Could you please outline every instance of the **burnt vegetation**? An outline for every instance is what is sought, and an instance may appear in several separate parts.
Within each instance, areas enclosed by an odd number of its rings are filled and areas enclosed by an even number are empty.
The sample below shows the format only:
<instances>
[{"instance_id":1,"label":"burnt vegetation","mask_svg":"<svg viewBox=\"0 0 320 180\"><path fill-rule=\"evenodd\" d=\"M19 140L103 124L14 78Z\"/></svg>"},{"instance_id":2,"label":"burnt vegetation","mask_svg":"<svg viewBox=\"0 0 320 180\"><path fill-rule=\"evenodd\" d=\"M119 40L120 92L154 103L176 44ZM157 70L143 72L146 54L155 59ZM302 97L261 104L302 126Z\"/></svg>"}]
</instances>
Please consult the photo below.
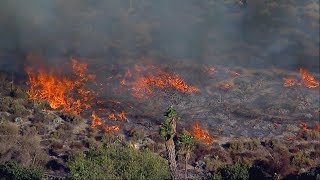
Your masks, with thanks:
<instances>
[{"instance_id":1,"label":"burnt vegetation","mask_svg":"<svg viewBox=\"0 0 320 180\"><path fill-rule=\"evenodd\" d=\"M211 0L204 1L162 0L117 0L90 2L72 0L68 1L58 0L54 4L31 1L23 7L15 0L4 0L0 5L0 37L4 37L0 44L0 179L185 179L243 180L250 179L320 179L319 69L319 42L318 38L319 2L300 0L281 1Z\"/></svg>"},{"instance_id":2,"label":"burnt vegetation","mask_svg":"<svg viewBox=\"0 0 320 180\"><path fill-rule=\"evenodd\" d=\"M12 97L8 94L0 96L5 107L1 111L0 138L1 144L0 153L1 157L0 172L5 179L40 179L46 177L77 179L87 178L134 179L170 179L173 175L175 179L186 178L231 179L265 179L281 177L286 178L307 178L320 176L316 165L319 163L319 141L307 141L301 133L301 140L290 141L275 139L262 139L241 137L237 138L229 138L223 141L214 138L214 144L209 144L199 136L191 134L196 130L180 130L182 119L178 121L178 128L172 123L172 118L179 119L176 111L172 106L167 110L159 133L145 132L133 126L129 126L122 133L112 134L102 134L95 129L88 128L83 118L77 115L50 110L50 106L38 104L47 104L46 102L34 101L25 96L21 97ZM170 163L165 160L168 156L165 149L169 150L171 161L175 160L171 176L169 171ZM13 101L19 105L21 112L11 110ZM170 139L175 143L164 144ZM177 151L171 151L173 147ZM9 82L5 80L1 83ZM308 131L304 133L312 133Z\"/></svg>"}]
</instances>

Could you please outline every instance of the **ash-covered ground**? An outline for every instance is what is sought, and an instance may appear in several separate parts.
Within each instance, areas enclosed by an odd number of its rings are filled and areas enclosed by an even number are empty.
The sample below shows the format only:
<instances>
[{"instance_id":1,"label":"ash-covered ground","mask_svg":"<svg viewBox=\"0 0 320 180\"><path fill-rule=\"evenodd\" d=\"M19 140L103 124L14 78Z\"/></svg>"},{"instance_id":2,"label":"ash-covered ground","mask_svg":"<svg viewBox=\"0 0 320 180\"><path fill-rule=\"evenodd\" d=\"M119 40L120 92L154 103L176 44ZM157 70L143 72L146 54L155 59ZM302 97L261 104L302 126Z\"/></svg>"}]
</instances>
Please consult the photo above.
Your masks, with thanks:
<instances>
[{"instance_id":1,"label":"ash-covered ground","mask_svg":"<svg viewBox=\"0 0 320 180\"><path fill-rule=\"evenodd\" d=\"M179 114L182 118L180 122L183 128L189 129L192 123L198 121L206 127L212 135L224 137L239 137L239 136L260 138L267 137L277 137L284 138L295 136L296 132L300 130L299 124L305 122L311 130L319 121L319 100L320 98L319 87L313 88L308 88L300 84L288 87L285 86L284 79L290 76L298 81L301 79L298 69L294 71L272 68L258 68L254 69L239 67L227 67L204 64L185 63L187 61L181 61L173 64L161 66L164 70L178 75L184 79L187 84L200 88L198 92L181 92L171 87L161 88L148 84L154 92L153 94L145 94L145 98L137 98L131 95L133 86L130 82L124 85L120 85L121 79L126 70L130 69L130 63L126 65L121 66L123 70L118 71L116 66L100 67L106 74L99 84L103 86L99 99L106 102L98 105L96 107L118 110L124 109L127 113L127 121L122 125L127 126L133 123L140 125L147 130L157 131L158 127L162 121L163 110L170 105L176 107ZM118 104L112 103L108 103L109 100L116 100L122 102ZM320 75L315 73L313 75L315 79L319 79ZM108 120L107 114L102 113L101 116ZM147 63L158 63L155 61ZM111 80L109 77L116 77Z\"/></svg>"}]
</instances>

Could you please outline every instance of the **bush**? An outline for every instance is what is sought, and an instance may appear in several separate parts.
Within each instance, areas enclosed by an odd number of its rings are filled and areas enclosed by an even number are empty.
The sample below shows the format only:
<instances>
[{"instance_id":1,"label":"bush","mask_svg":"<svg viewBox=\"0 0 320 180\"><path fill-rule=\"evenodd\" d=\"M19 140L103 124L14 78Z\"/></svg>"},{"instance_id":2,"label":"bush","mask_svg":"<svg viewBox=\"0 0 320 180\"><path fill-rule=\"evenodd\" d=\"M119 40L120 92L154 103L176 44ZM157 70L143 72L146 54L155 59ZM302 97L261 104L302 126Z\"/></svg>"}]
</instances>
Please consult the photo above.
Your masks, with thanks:
<instances>
[{"instance_id":1,"label":"bush","mask_svg":"<svg viewBox=\"0 0 320 180\"><path fill-rule=\"evenodd\" d=\"M69 179L170 179L169 169L167 163L164 159L159 156L155 155L148 150L138 151L131 147L117 144L113 144L96 150L89 150L89 152L76 154L71 156L67 163L70 169Z\"/></svg>"},{"instance_id":2,"label":"bush","mask_svg":"<svg viewBox=\"0 0 320 180\"><path fill-rule=\"evenodd\" d=\"M50 106L47 100L37 99L33 100L30 103L30 108L33 108L36 112L40 112L44 109L50 109Z\"/></svg>"},{"instance_id":3,"label":"bush","mask_svg":"<svg viewBox=\"0 0 320 180\"><path fill-rule=\"evenodd\" d=\"M218 159L210 157L206 157L205 156L204 161L206 164L205 168L207 169L205 170L212 171L216 171L222 166L222 162Z\"/></svg>"},{"instance_id":4,"label":"bush","mask_svg":"<svg viewBox=\"0 0 320 180\"><path fill-rule=\"evenodd\" d=\"M242 163L237 162L237 163L230 165L225 166L224 168L220 170L220 172L222 179L229 180L245 180L249 179L249 167L241 164Z\"/></svg>"},{"instance_id":5,"label":"bush","mask_svg":"<svg viewBox=\"0 0 320 180\"><path fill-rule=\"evenodd\" d=\"M0 111L7 112L5 111L9 111L10 107L9 107L13 101L14 100L10 97L6 96L7 97L1 97L0 100Z\"/></svg>"},{"instance_id":6,"label":"bush","mask_svg":"<svg viewBox=\"0 0 320 180\"><path fill-rule=\"evenodd\" d=\"M10 96L16 98L23 98L24 99L28 98L28 95L25 90L24 90L20 88L16 88L18 89L15 89L10 92Z\"/></svg>"},{"instance_id":7,"label":"bush","mask_svg":"<svg viewBox=\"0 0 320 180\"><path fill-rule=\"evenodd\" d=\"M4 178L5 179L27 180L41 180L43 175L43 170L39 168L35 167L23 167L18 164L14 161L8 161L8 162L1 164L0 165L0 177Z\"/></svg>"},{"instance_id":8,"label":"bush","mask_svg":"<svg viewBox=\"0 0 320 180\"><path fill-rule=\"evenodd\" d=\"M307 155L303 152L299 152L293 156L291 160L291 164L298 167L302 167L306 165L309 165L310 164L309 160L310 161Z\"/></svg>"},{"instance_id":9,"label":"bush","mask_svg":"<svg viewBox=\"0 0 320 180\"><path fill-rule=\"evenodd\" d=\"M82 118L78 115L66 113L61 113L59 116L64 120L67 122L69 122L73 124L79 124L82 120Z\"/></svg>"},{"instance_id":10,"label":"bush","mask_svg":"<svg viewBox=\"0 0 320 180\"><path fill-rule=\"evenodd\" d=\"M234 140L232 141L227 144L231 150L236 151L243 151L244 149L244 142L240 140Z\"/></svg>"},{"instance_id":11,"label":"bush","mask_svg":"<svg viewBox=\"0 0 320 180\"><path fill-rule=\"evenodd\" d=\"M8 112L17 116L24 116L28 114L29 114L29 112L22 104L17 101L14 101L10 104Z\"/></svg>"}]
</instances>

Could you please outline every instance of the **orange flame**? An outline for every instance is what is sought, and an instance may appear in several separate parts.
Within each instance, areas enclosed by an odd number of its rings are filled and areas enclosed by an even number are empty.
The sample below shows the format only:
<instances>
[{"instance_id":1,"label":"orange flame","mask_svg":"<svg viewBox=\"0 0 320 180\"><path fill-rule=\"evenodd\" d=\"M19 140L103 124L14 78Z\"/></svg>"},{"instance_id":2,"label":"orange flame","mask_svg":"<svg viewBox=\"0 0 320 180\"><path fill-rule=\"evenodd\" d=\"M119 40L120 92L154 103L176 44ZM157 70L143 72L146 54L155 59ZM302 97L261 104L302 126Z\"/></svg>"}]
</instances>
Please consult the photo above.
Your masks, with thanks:
<instances>
[{"instance_id":1,"label":"orange flame","mask_svg":"<svg viewBox=\"0 0 320 180\"><path fill-rule=\"evenodd\" d=\"M94 128L98 126L102 125L102 121L101 118L96 115L95 112L92 112L91 118L92 116L91 128Z\"/></svg>"},{"instance_id":2,"label":"orange flame","mask_svg":"<svg viewBox=\"0 0 320 180\"><path fill-rule=\"evenodd\" d=\"M135 81L131 83L132 87L131 89L132 91L132 95L137 98L142 98L146 96L146 95L150 95L154 93L153 88L153 87L157 87L162 89L167 88L171 88L169 87L176 89L177 91L191 93L198 92L199 90L197 87L189 85L180 77L176 75L164 72L161 72L157 74L156 75L152 74L145 76L140 77L135 80Z\"/></svg>"},{"instance_id":3,"label":"orange flame","mask_svg":"<svg viewBox=\"0 0 320 180\"><path fill-rule=\"evenodd\" d=\"M119 125L116 125L112 126L105 126L103 129L105 133L114 133L120 130L120 129Z\"/></svg>"},{"instance_id":4,"label":"orange flame","mask_svg":"<svg viewBox=\"0 0 320 180\"><path fill-rule=\"evenodd\" d=\"M86 70L86 64L82 64L78 62L74 59L71 60L73 71L75 75L74 80L69 78L57 76L57 75L53 73L53 69L50 73L46 73L44 69L40 69L36 71L29 67L26 68L26 72L28 75L28 80L27 84L29 88L27 92L31 99L40 99L47 100L51 108L56 109L61 108L63 111L68 112L79 114L85 109L89 108L91 106L87 103L93 98L91 91L87 90L83 87L84 83L95 78L91 75L87 75Z\"/></svg>"},{"instance_id":5,"label":"orange flame","mask_svg":"<svg viewBox=\"0 0 320 180\"><path fill-rule=\"evenodd\" d=\"M222 89L226 90L227 89L231 89L233 86L229 83L223 83L219 85L219 88Z\"/></svg>"},{"instance_id":6,"label":"orange flame","mask_svg":"<svg viewBox=\"0 0 320 180\"><path fill-rule=\"evenodd\" d=\"M296 85L298 83L297 80L296 80L293 78L283 78L284 83L284 87L288 87Z\"/></svg>"},{"instance_id":7,"label":"orange flame","mask_svg":"<svg viewBox=\"0 0 320 180\"><path fill-rule=\"evenodd\" d=\"M299 126L301 130L305 131L309 131L310 130L305 122L303 122L303 121L299 123Z\"/></svg>"},{"instance_id":8,"label":"orange flame","mask_svg":"<svg viewBox=\"0 0 320 180\"><path fill-rule=\"evenodd\" d=\"M308 125L304 122L302 120L299 124L300 129L304 131L319 131L320 133L320 123L319 122L315 122L313 129L308 127Z\"/></svg>"},{"instance_id":9,"label":"orange flame","mask_svg":"<svg viewBox=\"0 0 320 180\"><path fill-rule=\"evenodd\" d=\"M290 141L294 140L294 137L289 135L288 137L287 135L287 140Z\"/></svg>"},{"instance_id":10,"label":"orange flame","mask_svg":"<svg viewBox=\"0 0 320 180\"><path fill-rule=\"evenodd\" d=\"M302 80L302 84L309 88L315 88L319 86L320 82L316 80L315 79L315 78L308 73L308 71L302 68L300 68L300 73Z\"/></svg>"},{"instance_id":11,"label":"orange flame","mask_svg":"<svg viewBox=\"0 0 320 180\"><path fill-rule=\"evenodd\" d=\"M320 133L320 123L318 122L316 122L314 126L314 130L317 131L319 131Z\"/></svg>"},{"instance_id":12,"label":"orange flame","mask_svg":"<svg viewBox=\"0 0 320 180\"><path fill-rule=\"evenodd\" d=\"M120 120L126 120L127 119L125 115L125 111L123 110L119 113L118 114L118 118L119 116Z\"/></svg>"},{"instance_id":13,"label":"orange flame","mask_svg":"<svg viewBox=\"0 0 320 180\"><path fill-rule=\"evenodd\" d=\"M116 119L115 114L114 113L110 113L108 116L109 119Z\"/></svg>"},{"instance_id":14,"label":"orange flame","mask_svg":"<svg viewBox=\"0 0 320 180\"><path fill-rule=\"evenodd\" d=\"M199 140L200 140L206 143L207 144L211 144L213 143L213 139L210 135L207 130L203 130L198 122L196 122L192 124L192 127L190 132L192 136Z\"/></svg>"}]
</instances>

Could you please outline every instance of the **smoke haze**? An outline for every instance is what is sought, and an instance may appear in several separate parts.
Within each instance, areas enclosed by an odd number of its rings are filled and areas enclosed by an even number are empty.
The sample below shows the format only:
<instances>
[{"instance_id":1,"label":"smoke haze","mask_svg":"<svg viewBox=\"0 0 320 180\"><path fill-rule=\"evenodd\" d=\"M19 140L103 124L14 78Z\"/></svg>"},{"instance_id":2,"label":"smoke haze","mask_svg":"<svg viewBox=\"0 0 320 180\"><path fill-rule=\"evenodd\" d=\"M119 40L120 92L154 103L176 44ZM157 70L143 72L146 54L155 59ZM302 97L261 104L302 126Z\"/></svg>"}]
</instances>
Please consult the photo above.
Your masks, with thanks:
<instances>
[{"instance_id":1,"label":"smoke haze","mask_svg":"<svg viewBox=\"0 0 320 180\"><path fill-rule=\"evenodd\" d=\"M20 0L1 0L0 5L0 67L5 70L12 71L20 70L26 62L28 52L40 54L47 63L59 64L72 55L84 59L98 58L100 63L106 64L119 62L126 58L138 59L143 56L164 57L171 60L182 60L207 64L216 64L228 66L237 65L253 67L276 67L296 70L301 66L305 67L312 71L319 71L319 1L313 0L302 0L278 1L274 0L250 1L244 6L239 0L187 0L111 0L105 1L95 0L91 1L79 0L57 0L53 1L33 0L26 1Z\"/></svg>"}]
</instances>

